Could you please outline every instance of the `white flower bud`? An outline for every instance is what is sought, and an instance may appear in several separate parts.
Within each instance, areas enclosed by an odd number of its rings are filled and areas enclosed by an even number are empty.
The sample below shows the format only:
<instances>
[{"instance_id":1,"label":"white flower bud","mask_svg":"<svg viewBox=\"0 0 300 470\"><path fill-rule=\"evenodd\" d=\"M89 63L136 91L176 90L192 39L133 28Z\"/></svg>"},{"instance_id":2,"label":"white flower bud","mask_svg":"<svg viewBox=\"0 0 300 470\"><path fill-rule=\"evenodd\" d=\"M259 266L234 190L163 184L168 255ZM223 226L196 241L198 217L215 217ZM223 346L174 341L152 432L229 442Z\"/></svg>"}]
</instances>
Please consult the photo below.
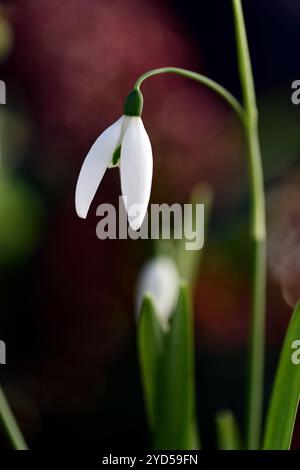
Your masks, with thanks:
<instances>
[{"instance_id":1,"label":"white flower bud","mask_svg":"<svg viewBox=\"0 0 300 470\"><path fill-rule=\"evenodd\" d=\"M163 329L167 329L170 318L175 309L178 297L179 283L179 275L175 263L169 258L165 256L160 256L146 263L141 272L138 280L136 294L136 302L137 314L139 314L144 296L147 293L152 295L154 306L155 306L159 321Z\"/></svg>"}]
</instances>

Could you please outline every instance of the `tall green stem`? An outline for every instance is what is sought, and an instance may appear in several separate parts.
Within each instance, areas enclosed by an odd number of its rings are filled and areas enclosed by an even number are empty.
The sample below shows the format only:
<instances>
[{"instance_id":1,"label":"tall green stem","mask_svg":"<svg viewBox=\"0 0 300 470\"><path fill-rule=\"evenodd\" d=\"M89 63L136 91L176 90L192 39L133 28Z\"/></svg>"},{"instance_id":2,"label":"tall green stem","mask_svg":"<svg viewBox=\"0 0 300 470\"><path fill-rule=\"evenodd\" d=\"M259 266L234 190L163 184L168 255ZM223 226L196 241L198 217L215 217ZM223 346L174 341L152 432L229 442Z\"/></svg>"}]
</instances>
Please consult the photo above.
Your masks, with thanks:
<instances>
[{"instance_id":1,"label":"tall green stem","mask_svg":"<svg viewBox=\"0 0 300 470\"><path fill-rule=\"evenodd\" d=\"M10 408L9 404L1 387L0 388L0 423L2 424L8 438L12 446L16 450L29 450L26 443L17 423L13 414Z\"/></svg>"},{"instance_id":2,"label":"tall green stem","mask_svg":"<svg viewBox=\"0 0 300 470\"><path fill-rule=\"evenodd\" d=\"M253 247L252 292L252 307L249 364L247 408L247 445L249 449L257 449L260 445L260 439L262 419L263 390L264 378L265 299L266 281L266 251L265 204L263 178L258 130L257 110L253 76L243 13L241 0L232 0L234 16L239 69L246 116L245 127L248 151L251 188L251 235Z\"/></svg>"}]
</instances>

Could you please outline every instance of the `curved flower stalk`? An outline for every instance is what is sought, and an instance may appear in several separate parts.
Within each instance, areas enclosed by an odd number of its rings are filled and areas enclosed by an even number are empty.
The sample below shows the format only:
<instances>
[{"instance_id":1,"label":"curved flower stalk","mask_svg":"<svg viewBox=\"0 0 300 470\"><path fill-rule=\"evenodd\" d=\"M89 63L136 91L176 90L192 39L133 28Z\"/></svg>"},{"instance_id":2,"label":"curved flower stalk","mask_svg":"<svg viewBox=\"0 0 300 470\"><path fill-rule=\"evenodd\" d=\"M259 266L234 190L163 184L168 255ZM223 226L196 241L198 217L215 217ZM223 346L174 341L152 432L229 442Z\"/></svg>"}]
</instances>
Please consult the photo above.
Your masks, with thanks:
<instances>
[{"instance_id":1,"label":"curved flower stalk","mask_svg":"<svg viewBox=\"0 0 300 470\"><path fill-rule=\"evenodd\" d=\"M129 224L133 230L138 230L141 226L146 213L151 191L153 165L152 150L149 138L142 122L141 115L143 104L143 98L140 90L133 90L127 98L124 109L124 115L102 133L93 144L84 161L78 178L75 196L75 204L78 217L86 218L89 208L107 168L120 165L121 185L124 204L127 211Z\"/></svg>"}]
</instances>

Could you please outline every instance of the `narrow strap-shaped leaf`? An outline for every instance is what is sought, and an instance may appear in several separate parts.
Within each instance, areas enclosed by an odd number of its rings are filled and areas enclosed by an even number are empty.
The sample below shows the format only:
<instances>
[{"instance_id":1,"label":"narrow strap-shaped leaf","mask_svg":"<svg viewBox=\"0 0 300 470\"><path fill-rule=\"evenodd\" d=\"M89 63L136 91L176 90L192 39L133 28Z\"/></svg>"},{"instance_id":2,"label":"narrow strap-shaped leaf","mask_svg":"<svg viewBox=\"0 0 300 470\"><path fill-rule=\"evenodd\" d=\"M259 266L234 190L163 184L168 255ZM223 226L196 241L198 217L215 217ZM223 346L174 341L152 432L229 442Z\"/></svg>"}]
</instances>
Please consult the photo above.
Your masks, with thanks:
<instances>
[{"instance_id":1,"label":"narrow strap-shaped leaf","mask_svg":"<svg viewBox=\"0 0 300 470\"><path fill-rule=\"evenodd\" d=\"M197 433L195 417L195 394L194 371L194 350L193 323L190 297L187 285L183 283L180 288L178 303L171 322L170 329L165 338L164 351L163 357L160 369L160 376L158 385L157 416L157 424L155 436L155 448L169 450L176 449L192 449L199 446L199 439Z\"/></svg>"},{"instance_id":2,"label":"narrow strap-shaped leaf","mask_svg":"<svg viewBox=\"0 0 300 470\"><path fill-rule=\"evenodd\" d=\"M189 427L189 433L187 441L188 443L188 449L193 450L200 450L201 446L200 437L199 431L196 418L196 412L194 412L195 415L190 426Z\"/></svg>"},{"instance_id":3,"label":"narrow strap-shaped leaf","mask_svg":"<svg viewBox=\"0 0 300 470\"><path fill-rule=\"evenodd\" d=\"M200 236L200 231L198 226L197 228L197 222L203 222L205 226L203 227L204 237L207 232L207 228L209 221L213 198L213 190L206 184L203 183L196 186L191 194L190 203L192 206L192 212L186 212L184 216L184 224L185 224L197 231L197 236ZM186 247L187 239L185 235L182 239L174 240L176 249L176 260L180 275L184 279L193 287L200 267L203 253L203 249L193 250L187 250ZM204 221L197 221L197 217L201 214L196 209L198 204L204 204Z\"/></svg>"},{"instance_id":4,"label":"narrow strap-shaped leaf","mask_svg":"<svg viewBox=\"0 0 300 470\"><path fill-rule=\"evenodd\" d=\"M16 420L8 402L4 393L0 386L0 423L2 424L6 434L12 446L16 450L28 450L28 448L24 438Z\"/></svg>"},{"instance_id":5,"label":"narrow strap-shaped leaf","mask_svg":"<svg viewBox=\"0 0 300 470\"><path fill-rule=\"evenodd\" d=\"M163 332L158 320L158 317L155 311L155 307L153 303L151 295L147 294L144 298L138 322L138 350L141 375L144 393L145 403L149 425L153 432L155 425L155 415L158 374L158 365L161 360L163 343Z\"/></svg>"},{"instance_id":6,"label":"narrow strap-shaped leaf","mask_svg":"<svg viewBox=\"0 0 300 470\"><path fill-rule=\"evenodd\" d=\"M229 410L223 410L218 412L216 416L217 434L218 450L238 450L242 449L242 442L239 429L234 414Z\"/></svg>"},{"instance_id":7,"label":"narrow strap-shaped leaf","mask_svg":"<svg viewBox=\"0 0 300 470\"><path fill-rule=\"evenodd\" d=\"M290 448L294 425L298 407L300 394L300 364L297 364L298 361L293 360L295 353L294 346L296 341L300 340L300 301L296 306L288 327L280 357L272 393L270 405L267 417L266 428L264 439L264 449L269 450L287 450Z\"/></svg>"}]
</instances>

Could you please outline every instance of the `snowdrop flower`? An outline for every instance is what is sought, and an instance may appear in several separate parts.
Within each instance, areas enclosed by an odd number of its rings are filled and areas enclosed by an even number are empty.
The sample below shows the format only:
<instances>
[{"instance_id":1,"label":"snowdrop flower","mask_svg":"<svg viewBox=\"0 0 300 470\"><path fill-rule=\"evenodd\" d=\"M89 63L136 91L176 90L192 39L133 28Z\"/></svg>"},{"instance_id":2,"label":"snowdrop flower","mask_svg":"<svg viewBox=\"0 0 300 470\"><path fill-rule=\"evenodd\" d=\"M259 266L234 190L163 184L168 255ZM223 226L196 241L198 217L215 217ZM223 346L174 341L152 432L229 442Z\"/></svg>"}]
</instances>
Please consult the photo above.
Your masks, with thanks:
<instances>
[{"instance_id":1,"label":"snowdrop flower","mask_svg":"<svg viewBox=\"0 0 300 470\"><path fill-rule=\"evenodd\" d=\"M124 115L102 133L93 144L84 161L78 178L75 197L76 211L79 217L86 218L91 203L107 168L120 165L121 186L124 203L128 216L129 225L134 230L138 230L141 226L145 216L150 196L152 179L153 165L152 150L149 138L142 121L141 116L143 104L143 97L139 89L135 89L128 95L124 109Z\"/></svg>"},{"instance_id":2,"label":"snowdrop flower","mask_svg":"<svg viewBox=\"0 0 300 470\"><path fill-rule=\"evenodd\" d=\"M139 314L145 294L151 294L156 311L161 325L164 329L168 329L169 320L177 304L179 288L179 275L175 263L169 258L165 256L160 256L146 263L141 272L138 280L136 292L136 301L137 315Z\"/></svg>"}]
</instances>

